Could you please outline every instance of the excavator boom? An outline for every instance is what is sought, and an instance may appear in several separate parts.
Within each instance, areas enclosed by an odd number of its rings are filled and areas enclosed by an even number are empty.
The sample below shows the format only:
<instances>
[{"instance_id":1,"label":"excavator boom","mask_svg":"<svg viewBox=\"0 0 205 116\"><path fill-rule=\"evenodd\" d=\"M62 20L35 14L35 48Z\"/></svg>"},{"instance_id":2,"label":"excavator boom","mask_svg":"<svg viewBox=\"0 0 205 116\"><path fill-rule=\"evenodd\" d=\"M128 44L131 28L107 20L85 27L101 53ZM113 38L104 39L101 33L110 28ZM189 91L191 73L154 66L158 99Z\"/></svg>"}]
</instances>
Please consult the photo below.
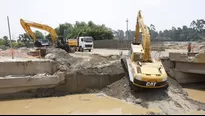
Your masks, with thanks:
<instances>
[{"instance_id":1,"label":"excavator boom","mask_svg":"<svg viewBox=\"0 0 205 116\"><path fill-rule=\"evenodd\" d=\"M41 24L29 21L26 21L22 19L20 19L20 23L23 28L27 34L31 36L32 37L34 41L36 41L36 37L34 33L32 32L31 27L39 29L44 30L50 33L52 40L52 41L54 44L57 38L57 35L54 29L51 27L47 25L43 24Z\"/></svg>"},{"instance_id":2,"label":"excavator boom","mask_svg":"<svg viewBox=\"0 0 205 116\"><path fill-rule=\"evenodd\" d=\"M138 43L139 43L139 39L140 31L141 29L142 35L142 46L144 50L143 60L146 61L151 61L150 46L150 35L149 31L147 27L144 23L143 18L141 14L141 11L139 11L138 14L136 28L135 42Z\"/></svg>"}]
</instances>

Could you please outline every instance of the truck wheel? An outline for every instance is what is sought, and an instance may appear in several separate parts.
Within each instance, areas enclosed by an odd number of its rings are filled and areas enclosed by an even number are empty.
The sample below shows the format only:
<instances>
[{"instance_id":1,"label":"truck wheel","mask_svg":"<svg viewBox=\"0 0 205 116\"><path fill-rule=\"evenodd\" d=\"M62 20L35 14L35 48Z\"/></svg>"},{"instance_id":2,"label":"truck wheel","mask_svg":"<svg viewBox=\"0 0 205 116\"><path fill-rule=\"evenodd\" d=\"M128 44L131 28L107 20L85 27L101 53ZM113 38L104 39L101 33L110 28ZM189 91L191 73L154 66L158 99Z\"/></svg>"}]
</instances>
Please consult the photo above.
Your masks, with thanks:
<instances>
[{"instance_id":1,"label":"truck wheel","mask_svg":"<svg viewBox=\"0 0 205 116\"><path fill-rule=\"evenodd\" d=\"M70 53L75 53L75 48L74 47L70 47L69 52Z\"/></svg>"},{"instance_id":2,"label":"truck wheel","mask_svg":"<svg viewBox=\"0 0 205 116\"><path fill-rule=\"evenodd\" d=\"M81 46L81 52L84 52L84 50Z\"/></svg>"},{"instance_id":3,"label":"truck wheel","mask_svg":"<svg viewBox=\"0 0 205 116\"><path fill-rule=\"evenodd\" d=\"M89 49L89 52L91 52L91 49Z\"/></svg>"}]
</instances>

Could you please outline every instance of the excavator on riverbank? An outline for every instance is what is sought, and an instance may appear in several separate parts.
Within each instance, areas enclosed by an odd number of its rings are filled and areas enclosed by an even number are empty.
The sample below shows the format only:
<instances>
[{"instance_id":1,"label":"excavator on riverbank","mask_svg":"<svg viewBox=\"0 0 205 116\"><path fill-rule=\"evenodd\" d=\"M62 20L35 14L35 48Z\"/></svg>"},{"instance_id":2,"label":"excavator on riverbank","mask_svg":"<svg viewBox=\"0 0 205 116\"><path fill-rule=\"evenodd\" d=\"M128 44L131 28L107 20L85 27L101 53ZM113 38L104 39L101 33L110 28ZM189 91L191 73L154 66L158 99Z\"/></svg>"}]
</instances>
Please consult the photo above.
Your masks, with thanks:
<instances>
[{"instance_id":1,"label":"excavator on riverbank","mask_svg":"<svg viewBox=\"0 0 205 116\"><path fill-rule=\"evenodd\" d=\"M123 57L121 60L122 65L127 76L129 78L130 86L136 90L137 88L141 90L143 88L166 88L168 87L167 78L168 77L163 66L161 62L151 58L150 43L150 36L149 31L147 27L144 23L143 18L141 14L141 11L139 11L137 19L136 29L136 33L134 41L131 43L131 47L129 51L129 53L127 57ZM140 38L140 34L142 34L142 37L141 42L139 42Z\"/></svg>"},{"instance_id":2,"label":"excavator on riverbank","mask_svg":"<svg viewBox=\"0 0 205 116\"><path fill-rule=\"evenodd\" d=\"M53 47L59 48L63 49L68 52L75 52L75 47L77 46L77 42L72 40L67 40L63 37L61 36L57 36L56 31L51 27L47 25L34 22L28 21L26 21L22 19L20 19L20 23L22 27L29 36L30 37L34 40L34 44L37 49L32 52L34 53L38 53L39 50L42 57L43 56L45 55L46 48L44 47L49 46L49 41L42 40L38 40L33 32L32 33L31 27L43 30L49 32L52 39Z\"/></svg>"}]
</instances>

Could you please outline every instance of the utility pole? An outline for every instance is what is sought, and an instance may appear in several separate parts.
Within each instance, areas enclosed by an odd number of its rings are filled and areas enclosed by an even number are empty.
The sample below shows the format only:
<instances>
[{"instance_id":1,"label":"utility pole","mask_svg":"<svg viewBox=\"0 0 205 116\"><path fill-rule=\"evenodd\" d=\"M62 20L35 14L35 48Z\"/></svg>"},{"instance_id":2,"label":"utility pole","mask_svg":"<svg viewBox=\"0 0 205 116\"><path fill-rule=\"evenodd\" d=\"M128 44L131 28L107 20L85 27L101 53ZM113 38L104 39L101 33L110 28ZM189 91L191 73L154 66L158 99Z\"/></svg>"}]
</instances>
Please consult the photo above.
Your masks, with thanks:
<instances>
[{"instance_id":1,"label":"utility pole","mask_svg":"<svg viewBox=\"0 0 205 116\"><path fill-rule=\"evenodd\" d=\"M7 15L8 28L9 33L10 43L11 51L12 59L14 59L13 49L12 45L11 36L10 25L9 21L9 17Z\"/></svg>"},{"instance_id":2,"label":"utility pole","mask_svg":"<svg viewBox=\"0 0 205 116\"><path fill-rule=\"evenodd\" d=\"M126 24L127 28L127 38L129 41L129 37L128 26L128 18L126 21L127 26Z\"/></svg>"}]
</instances>

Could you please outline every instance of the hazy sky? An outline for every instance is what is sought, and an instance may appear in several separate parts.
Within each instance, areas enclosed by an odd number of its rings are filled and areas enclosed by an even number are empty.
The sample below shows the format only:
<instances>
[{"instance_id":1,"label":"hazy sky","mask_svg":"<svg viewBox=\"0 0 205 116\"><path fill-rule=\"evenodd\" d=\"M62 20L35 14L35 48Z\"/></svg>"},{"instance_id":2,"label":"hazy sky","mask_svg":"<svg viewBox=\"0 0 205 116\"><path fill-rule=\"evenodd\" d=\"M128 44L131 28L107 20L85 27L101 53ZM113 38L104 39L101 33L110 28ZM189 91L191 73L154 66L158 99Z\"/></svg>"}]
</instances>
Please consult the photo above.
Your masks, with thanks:
<instances>
[{"instance_id":1,"label":"hazy sky","mask_svg":"<svg viewBox=\"0 0 205 116\"><path fill-rule=\"evenodd\" d=\"M10 18L11 30L13 38L17 37L19 33L23 33L24 31L21 26L19 21L21 17L26 20L37 22L49 25L53 27L53 28L57 27L59 23L65 23L63 22L73 23L76 21L87 21L91 20L95 23L100 24L104 24L109 27L115 30L120 29L126 30L126 20L128 17L129 23L129 29L135 29L136 19L138 11L142 9L142 14L146 25L154 24L157 30L169 29L173 26L180 26L185 25L189 26L191 21L202 18L205 19L205 0L0 0L1 7L0 8L0 38L4 35L8 35L7 21L6 16L8 15ZM44 31L41 32L45 33Z\"/></svg>"}]
</instances>

